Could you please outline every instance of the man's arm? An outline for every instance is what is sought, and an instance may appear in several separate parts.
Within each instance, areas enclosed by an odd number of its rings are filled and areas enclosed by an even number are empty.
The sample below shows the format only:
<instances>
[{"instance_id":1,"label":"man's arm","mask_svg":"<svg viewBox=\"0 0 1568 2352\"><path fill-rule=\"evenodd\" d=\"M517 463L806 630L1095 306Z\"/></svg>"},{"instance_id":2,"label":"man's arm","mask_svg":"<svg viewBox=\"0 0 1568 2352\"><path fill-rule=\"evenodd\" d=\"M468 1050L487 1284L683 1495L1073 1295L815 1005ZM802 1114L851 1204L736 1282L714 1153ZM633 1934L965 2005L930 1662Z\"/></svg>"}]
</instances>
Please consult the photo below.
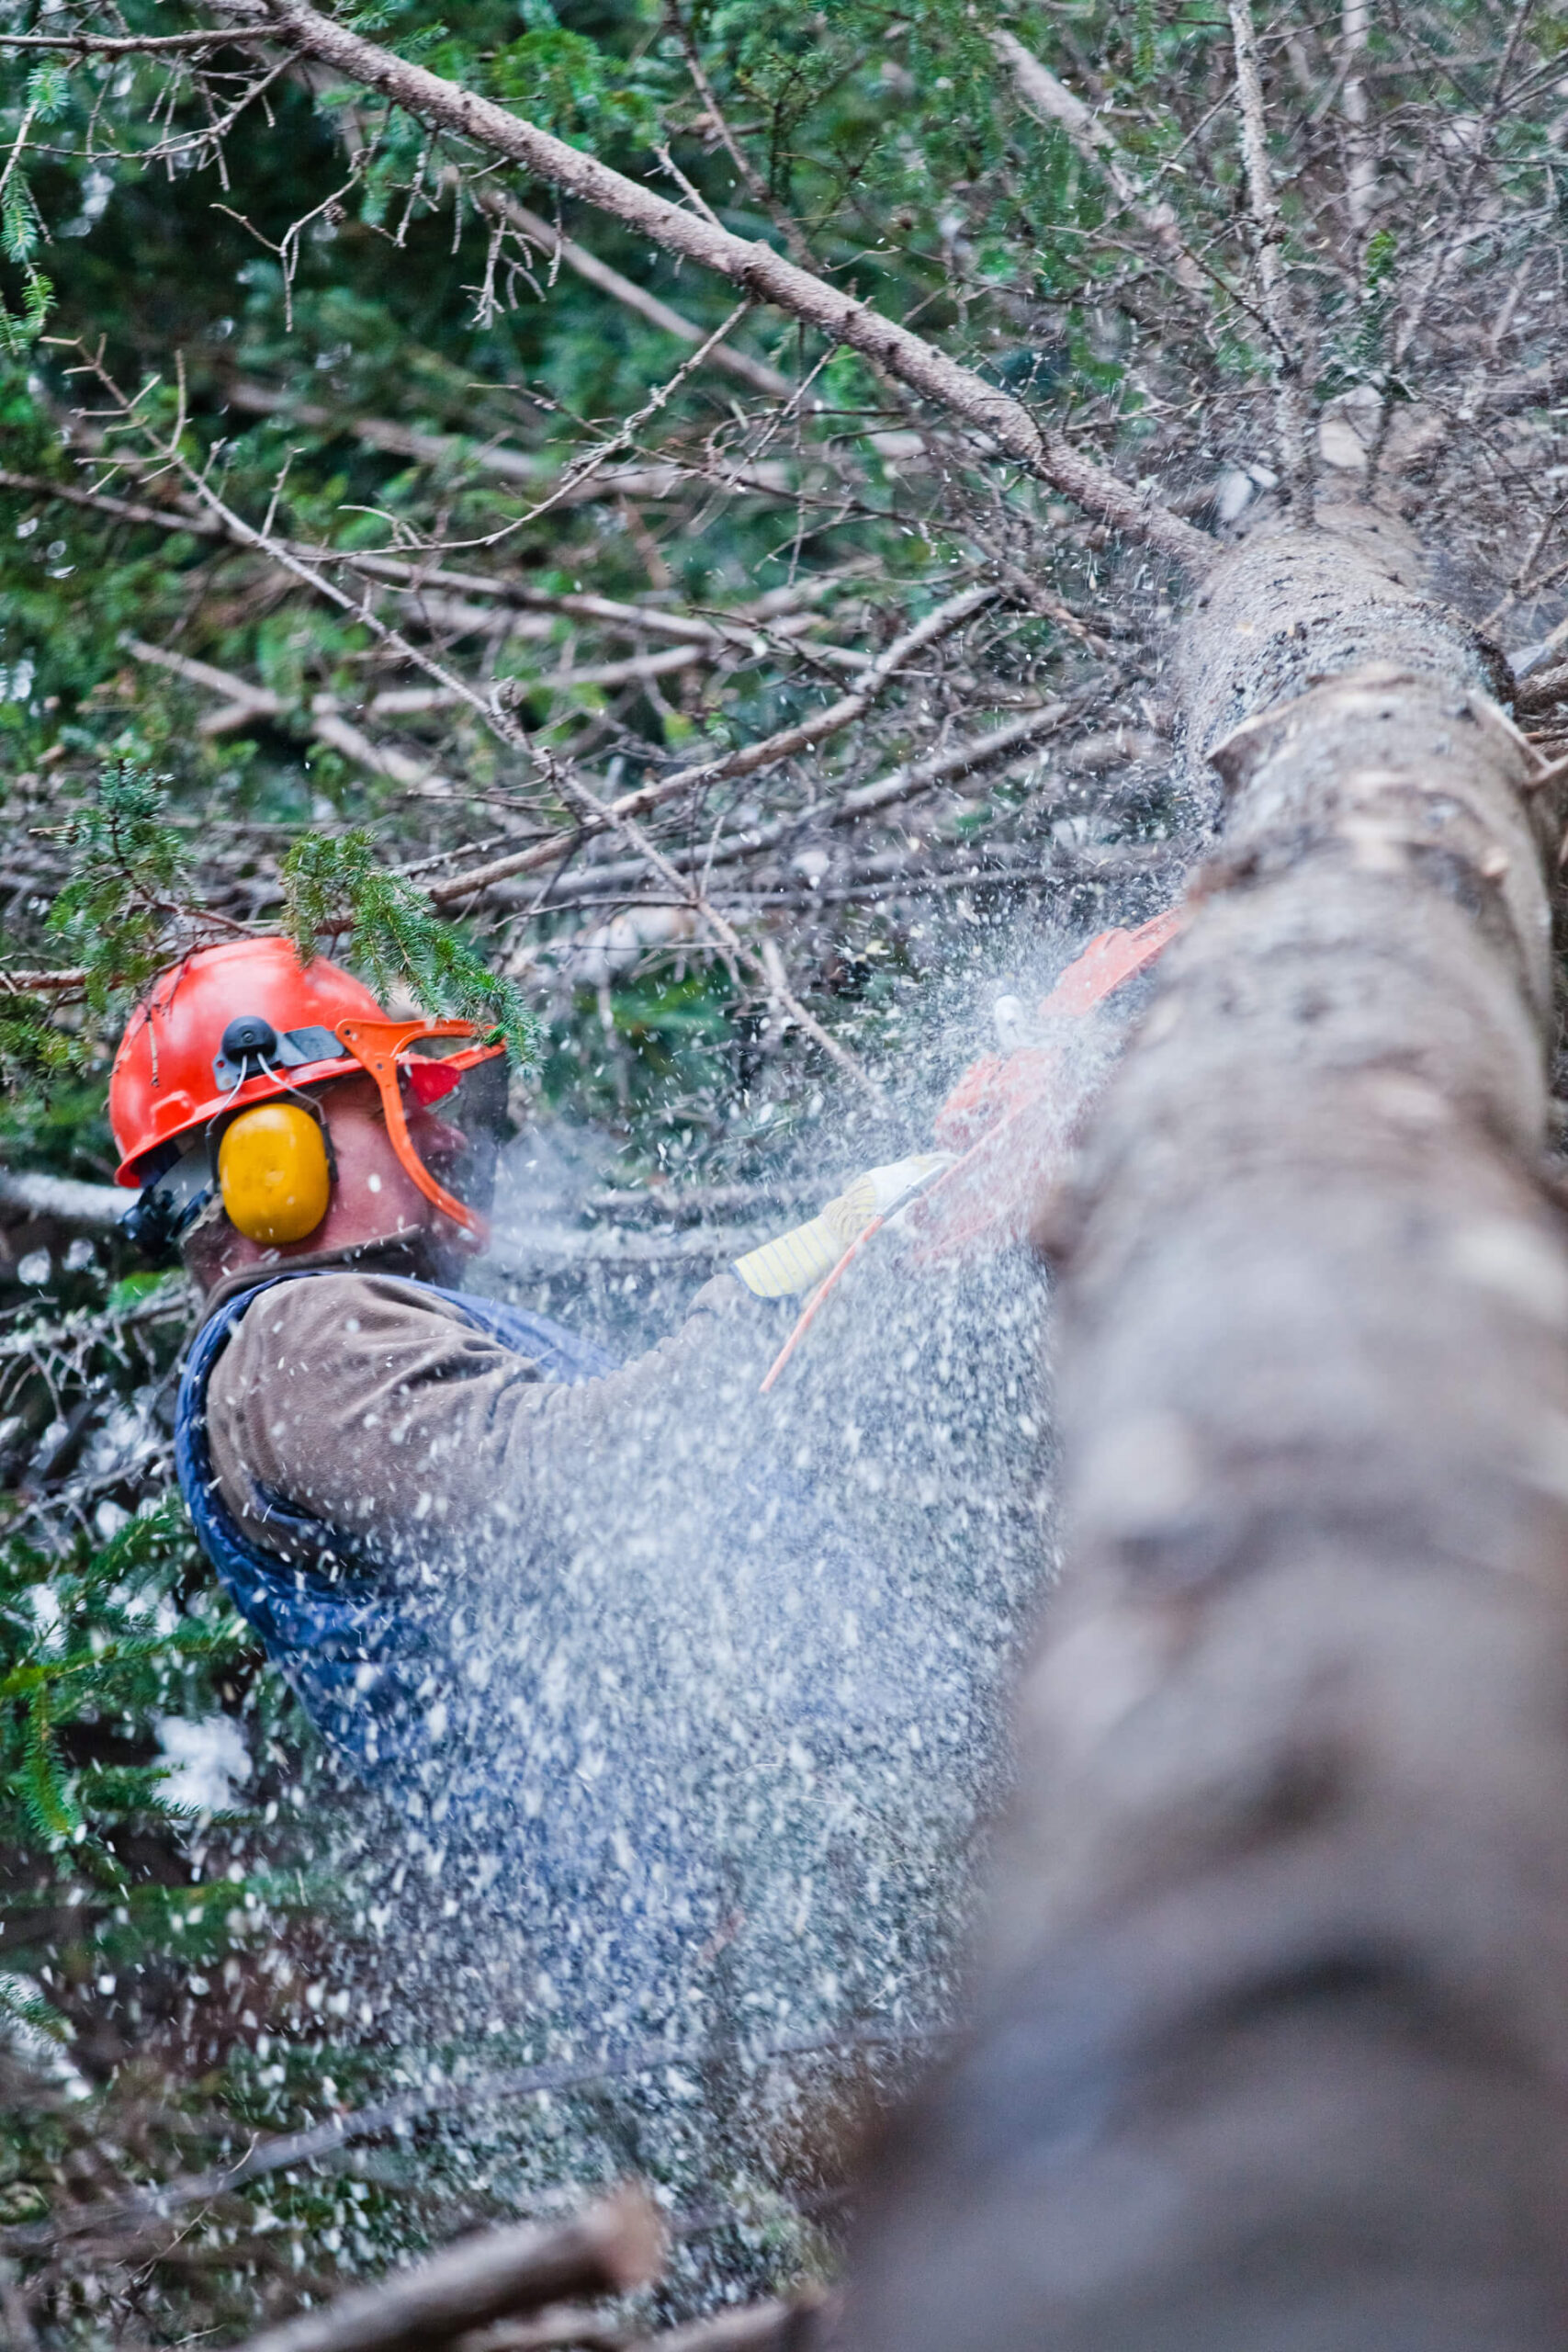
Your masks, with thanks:
<instances>
[{"instance_id":1,"label":"man's arm","mask_svg":"<svg viewBox=\"0 0 1568 2352\"><path fill-rule=\"evenodd\" d=\"M707 1284L680 1331L615 1373L577 1387L543 1381L537 1366L465 1321L459 1310L414 1283L344 1271L277 1285L251 1306L210 1375L208 1419L213 1466L224 1501L252 1540L276 1550L279 1533L257 1512L256 1488L323 1521L388 1560L453 1571L493 1555L501 1539L521 1558L547 1528L570 1538L574 1519L591 1520L594 1490L611 1473L660 1482L686 1437L751 1391L779 1341L775 1317L728 1274Z\"/></svg>"}]
</instances>

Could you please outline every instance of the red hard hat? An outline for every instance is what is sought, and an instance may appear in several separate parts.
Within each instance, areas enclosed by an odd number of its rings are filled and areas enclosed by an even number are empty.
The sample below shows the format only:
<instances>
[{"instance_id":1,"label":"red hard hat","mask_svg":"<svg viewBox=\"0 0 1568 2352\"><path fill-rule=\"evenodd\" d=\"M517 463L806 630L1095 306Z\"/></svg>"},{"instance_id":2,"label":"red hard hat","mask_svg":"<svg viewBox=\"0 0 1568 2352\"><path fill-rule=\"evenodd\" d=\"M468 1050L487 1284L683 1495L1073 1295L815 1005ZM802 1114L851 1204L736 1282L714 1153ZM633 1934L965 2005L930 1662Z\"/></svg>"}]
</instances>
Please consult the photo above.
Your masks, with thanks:
<instances>
[{"instance_id":1,"label":"red hard hat","mask_svg":"<svg viewBox=\"0 0 1568 2352\"><path fill-rule=\"evenodd\" d=\"M204 1127L214 1115L286 1093L293 1087L360 1072L362 1065L333 1034L344 1019L381 1021L386 1017L370 990L341 967L321 956L302 967L289 939L268 935L197 951L160 975L131 1015L116 1056L109 1082L108 1115L121 1159L115 1182L130 1188L143 1181L139 1164L161 1147ZM235 1064L225 1052L226 1033L246 1020L256 1024L251 1042L269 1029L276 1043L276 1069L256 1069L235 1084L244 1056Z\"/></svg>"}]
</instances>

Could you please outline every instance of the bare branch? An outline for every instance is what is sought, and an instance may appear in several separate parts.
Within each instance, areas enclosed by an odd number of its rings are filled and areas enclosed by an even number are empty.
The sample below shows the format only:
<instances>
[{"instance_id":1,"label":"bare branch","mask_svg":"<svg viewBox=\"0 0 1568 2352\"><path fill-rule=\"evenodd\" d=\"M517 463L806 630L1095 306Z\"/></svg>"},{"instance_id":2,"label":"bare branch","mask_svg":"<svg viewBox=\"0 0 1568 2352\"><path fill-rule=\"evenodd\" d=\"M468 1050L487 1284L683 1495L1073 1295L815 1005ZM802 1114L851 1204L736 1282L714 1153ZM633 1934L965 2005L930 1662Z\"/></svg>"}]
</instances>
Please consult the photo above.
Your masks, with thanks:
<instances>
[{"instance_id":1,"label":"bare branch","mask_svg":"<svg viewBox=\"0 0 1568 2352\"><path fill-rule=\"evenodd\" d=\"M1534 6L1534 0L1517 0L1507 38L1498 65L1486 111L1468 140L1465 168L1446 210L1445 234L1427 241L1427 257L1403 299L1393 339L1392 370L1401 368L1427 320L1434 299L1458 253L1477 230L1472 216L1472 199L1498 124L1506 111L1508 79ZM1384 393L1368 458L1368 484L1380 471L1393 438L1394 402ZM1405 462L1422 452L1418 437L1413 434L1406 445ZM1483 393L1473 390L1469 405L1478 411L1492 405Z\"/></svg>"},{"instance_id":2,"label":"bare branch","mask_svg":"<svg viewBox=\"0 0 1568 2352\"><path fill-rule=\"evenodd\" d=\"M0 196L2 198L19 160L26 149L28 133L39 109L36 101L27 107L22 116L16 138L0 175Z\"/></svg>"},{"instance_id":3,"label":"bare branch","mask_svg":"<svg viewBox=\"0 0 1568 2352\"><path fill-rule=\"evenodd\" d=\"M705 2319L643 2339L628 2347L628 2352L802 2352L803 2346L816 2339L807 2331L823 2306L820 2292L789 2301L772 2301L722 2311Z\"/></svg>"},{"instance_id":4,"label":"bare branch","mask_svg":"<svg viewBox=\"0 0 1568 2352\"><path fill-rule=\"evenodd\" d=\"M689 767L625 795L605 806L603 821L582 829L591 832L642 816L682 793L753 773L818 745L862 718L888 682L908 662L997 597L998 592L989 585L965 590L939 607L894 643L867 672L856 691L806 720L742 749ZM429 895L436 907L457 905L498 881L558 862L574 844L572 839L536 844L434 886Z\"/></svg>"},{"instance_id":5,"label":"bare branch","mask_svg":"<svg viewBox=\"0 0 1568 2352\"><path fill-rule=\"evenodd\" d=\"M1568 696L1568 666L1558 666L1531 673L1516 690L1514 700L1516 711L1520 714L1533 714L1551 709ZM1559 644L1568 630L1560 626L1552 634L1552 639Z\"/></svg>"},{"instance_id":6,"label":"bare branch","mask_svg":"<svg viewBox=\"0 0 1568 2352\"><path fill-rule=\"evenodd\" d=\"M680 868L717 868L768 853L795 837L856 822L921 797L942 786L1000 766L1056 731L1077 703L1058 699L1021 714L988 732L900 766L834 800L718 838L702 848L671 850L671 863ZM584 903L590 895L611 894L638 878L640 861L587 866L578 877L573 903Z\"/></svg>"},{"instance_id":7,"label":"bare branch","mask_svg":"<svg viewBox=\"0 0 1568 2352\"><path fill-rule=\"evenodd\" d=\"M1277 423L1281 466L1292 490L1295 519L1303 527L1312 523L1314 492L1309 412L1302 383L1308 353L1300 320L1293 315L1289 288L1281 265L1282 223L1268 153L1263 99L1250 0L1229 0L1236 73L1236 88L1251 220L1263 306L1273 346Z\"/></svg>"},{"instance_id":8,"label":"bare branch","mask_svg":"<svg viewBox=\"0 0 1568 2352\"><path fill-rule=\"evenodd\" d=\"M127 636L121 645L139 662L156 666L209 692L223 695L224 701L198 722L197 734L209 739L247 727L259 718L278 718L295 708L272 690L195 659ZM463 786L436 772L430 762L387 745L378 745L344 718L335 698L323 693L296 711L310 734L372 773L381 775L404 788L444 799L461 796ZM458 698L451 689L440 686L424 694L424 707L430 707L431 693L449 703Z\"/></svg>"},{"instance_id":9,"label":"bare branch","mask_svg":"<svg viewBox=\"0 0 1568 2352\"><path fill-rule=\"evenodd\" d=\"M547 459L491 443L471 442L459 436L425 433L388 420L342 413L252 381L237 380L226 385L224 396L230 405L251 414L277 415L310 429L344 432L372 448L421 464L449 468L457 465L522 481L535 483L552 470Z\"/></svg>"},{"instance_id":10,"label":"bare branch","mask_svg":"<svg viewBox=\"0 0 1568 2352\"><path fill-rule=\"evenodd\" d=\"M1509 32L1499 63L1486 113L1468 142L1467 165L1448 213L1445 236L1430 241L1428 258L1418 277L1411 298L1403 307L1393 347L1394 367L1401 365L1425 323L1433 300L1462 238L1472 227L1472 200L1478 179L1490 153L1493 134L1506 108L1507 81L1534 6L1534 0L1517 0Z\"/></svg>"},{"instance_id":11,"label":"bare branch","mask_svg":"<svg viewBox=\"0 0 1568 2352\"><path fill-rule=\"evenodd\" d=\"M469 2331L452 2340L451 2352L627 2352L626 2332L601 2312L581 2305L560 2304L547 2307L530 2318L499 2321L479 2331Z\"/></svg>"},{"instance_id":12,"label":"bare branch","mask_svg":"<svg viewBox=\"0 0 1568 2352\"><path fill-rule=\"evenodd\" d=\"M215 515L192 514L186 505L151 506L118 498L113 494L0 468L0 488L63 503L118 520L214 540L255 553L282 549L305 565L341 564L370 579L415 593L447 590L488 597L529 612L558 614L633 633L663 636L695 648L751 650L759 622L831 592L832 579L774 593L736 609L733 617L633 604L587 593L542 591L516 579L440 567L433 561L353 548L344 549L270 537L261 549L248 529L231 530ZM784 625L786 629L818 625L804 617Z\"/></svg>"},{"instance_id":13,"label":"bare branch","mask_svg":"<svg viewBox=\"0 0 1568 2352\"><path fill-rule=\"evenodd\" d=\"M438 772L430 761L373 741L341 715L328 696L314 697L308 716L311 733L319 740L359 765L383 775L404 790L437 799L461 798L466 789L462 784Z\"/></svg>"},{"instance_id":14,"label":"bare branch","mask_svg":"<svg viewBox=\"0 0 1568 2352\"><path fill-rule=\"evenodd\" d=\"M389 650L449 691L455 699L469 706L502 741L517 749L516 733L495 703L378 618L363 599L354 599L321 571L320 556L314 549L301 553L241 517L220 495L206 474L191 465L174 436L161 452L163 463L178 472L189 492L221 526L232 542L266 556L301 583L318 593L365 628ZM131 410L109 379L103 379L129 418Z\"/></svg>"},{"instance_id":15,"label":"bare branch","mask_svg":"<svg viewBox=\"0 0 1568 2352\"><path fill-rule=\"evenodd\" d=\"M189 515L176 508L149 506L123 500L112 494L0 468L0 488L56 500L117 520L224 541L231 536L213 518Z\"/></svg>"},{"instance_id":16,"label":"bare branch","mask_svg":"<svg viewBox=\"0 0 1568 2352\"><path fill-rule=\"evenodd\" d=\"M1044 854L1036 849L1014 858L976 865L974 852L964 852L962 864L934 864L929 849L883 853L852 862L830 881L750 889L737 888L723 895L723 904L739 912L761 913L779 910L810 911L839 905L864 907L886 901L937 897L980 897L1016 891L1057 889L1089 881L1124 883L1134 878L1165 875L1173 889L1190 857L1190 845L1169 840L1082 846Z\"/></svg>"},{"instance_id":17,"label":"bare branch","mask_svg":"<svg viewBox=\"0 0 1568 2352\"><path fill-rule=\"evenodd\" d=\"M750 948L696 886L687 882L664 854L652 843L633 819L601 799L574 778L565 778L562 785L569 798L584 811L596 829L617 831L647 864L704 922L719 945L736 964L743 964L760 978L775 1006L815 1041L822 1051L880 1110L886 1107L883 1090L855 1057L815 1019L790 987L776 944L765 938L759 949Z\"/></svg>"},{"instance_id":18,"label":"bare branch","mask_svg":"<svg viewBox=\"0 0 1568 2352\"><path fill-rule=\"evenodd\" d=\"M730 126L706 73L698 50L676 0L666 0L666 21L674 25L694 85L703 102L706 120L724 147L753 202L769 218L784 238L794 260L805 269L812 266L812 254L797 224L774 199L761 175L754 167Z\"/></svg>"},{"instance_id":19,"label":"bare branch","mask_svg":"<svg viewBox=\"0 0 1568 2352\"><path fill-rule=\"evenodd\" d=\"M39 2342L33 2322L28 2296L16 2266L7 2260L0 2259L0 2320L4 2321L11 2352L40 2352Z\"/></svg>"},{"instance_id":20,"label":"bare branch","mask_svg":"<svg viewBox=\"0 0 1568 2352\"><path fill-rule=\"evenodd\" d=\"M107 2236L210 2203L252 2182L318 2162L349 2145L379 2136L418 2118L598 2086L671 2066L684 2069L705 2063L711 2054L704 2046L666 2042L622 2045L588 2061L562 2061L433 2083L394 2094L372 2106L343 2112L298 2131L275 2134L254 2144L237 2162L201 2174L189 2174L118 2197L65 2205L51 2220L0 2226L0 2252L31 2256L48 2251L66 2240ZM867 2024L845 2031L760 2045L741 2053L760 2064L854 2049L913 2050L930 2045L937 2037L918 2030Z\"/></svg>"},{"instance_id":21,"label":"bare branch","mask_svg":"<svg viewBox=\"0 0 1568 2352\"><path fill-rule=\"evenodd\" d=\"M286 707L283 698L268 688L200 661L125 634L118 642L139 662L157 667L224 699L220 707L199 721L197 731L203 738L228 732L257 718L279 717Z\"/></svg>"},{"instance_id":22,"label":"bare branch","mask_svg":"<svg viewBox=\"0 0 1568 2352\"><path fill-rule=\"evenodd\" d=\"M216 47L276 40L276 28L265 23L168 35L137 36L96 36L63 28L56 33L31 34L0 33L0 48L73 52L86 56L119 56L209 51Z\"/></svg>"},{"instance_id":23,"label":"bare branch","mask_svg":"<svg viewBox=\"0 0 1568 2352\"><path fill-rule=\"evenodd\" d=\"M709 641L698 639L669 648L663 651L547 673L536 681L537 689L552 695L587 686L602 687L680 674L715 661L721 650Z\"/></svg>"},{"instance_id":24,"label":"bare branch","mask_svg":"<svg viewBox=\"0 0 1568 2352\"><path fill-rule=\"evenodd\" d=\"M610 496L660 501L680 495L694 480L716 481L732 492L777 498L795 487L795 469L780 460L728 466L721 477L675 459L608 465L604 458L590 469L578 460L561 469L544 457L491 442L471 442L460 436L426 433L389 420L341 413L256 383L231 384L226 396L232 406L254 414L276 414L313 430L341 432L380 452L446 470L475 471L536 485L558 475L556 485L525 520L531 520L554 507L592 503ZM728 348L720 331L685 366L697 368ZM889 442L885 455L911 456L908 435L871 435L872 447ZM479 544L491 544L504 532L487 535Z\"/></svg>"},{"instance_id":25,"label":"bare branch","mask_svg":"<svg viewBox=\"0 0 1568 2352\"><path fill-rule=\"evenodd\" d=\"M1342 0L1340 107L1348 128L1348 164L1346 192L1347 217L1359 253L1371 220L1376 188L1376 167L1369 134L1369 102L1362 70L1371 21L1370 0Z\"/></svg>"},{"instance_id":26,"label":"bare branch","mask_svg":"<svg viewBox=\"0 0 1568 2352\"><path fill-rule=\"evenodd\" d=\"M0 995L66 995L77 993L85 988L89 976L85 967L56 969L10 970L0 968Z\"/></svg>"},{"instance_id":27,"label":"bare branch","mask_svg":"<svg viewBox=\"0 0 1568 2352\"><path fill-rule=\"evenodd\" d=\"M117 1228L132 1196L115 1185L103 1185L38 1172L0 1170L0 1210L13 1209L29 1216L49 1217L64 1224L97 1230Z\"/></svg>"},{"instance_id":28,"label":"bare branch","mask_svg":"<svg viewBox=\"0 0 1568 2352\"><path fill-rule=\"evenodd\" d=\"M783 983L763 955L748 947L725 920L641 832L635 819L639 804L652 807L679 786L674 778L608 805L581 778L547 759L555 787L587 818L586 830L614 829L694 907L726 952L758 973L773 1000L862 1090L882 1103L881 1089ZM488 698L349 598L313 564L304 561L233 512L183 454L176 431L163 448L163 461L177 470L193 494L239 537L359 620L387 646L477 712L491 733L511 748L527 750L499 694ZM997 595L994 586L966 590L937 609L871 666L860 692L834 708L848 711L840 725L861 714L896 669ZM511 874L524 869L526 861L559 858L573 845L570 835L494 863ZM456 877L428 893L438 907L472 894L472 878ZM100 367L94 369L129 415L129 407ZM495 879L495 869L477 871Z\"/></svg>"}]
</instances>

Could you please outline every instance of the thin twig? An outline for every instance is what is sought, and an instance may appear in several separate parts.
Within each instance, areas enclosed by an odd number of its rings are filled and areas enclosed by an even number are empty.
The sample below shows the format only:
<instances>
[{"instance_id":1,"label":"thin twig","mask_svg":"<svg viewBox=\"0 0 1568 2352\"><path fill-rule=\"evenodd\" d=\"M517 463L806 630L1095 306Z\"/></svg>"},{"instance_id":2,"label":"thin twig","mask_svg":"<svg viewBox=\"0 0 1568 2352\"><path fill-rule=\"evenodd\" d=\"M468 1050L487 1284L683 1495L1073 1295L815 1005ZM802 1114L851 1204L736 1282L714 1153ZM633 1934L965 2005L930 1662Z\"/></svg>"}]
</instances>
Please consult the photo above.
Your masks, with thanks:
<instances>
[{"instance_id":1,"label":"thin twig","mask_svg":"<svg viewBox=\"0 0 1568 2352\"><path fill-rule=\"evenodd\" d=\"M683 793L754 773L820 744L863 716L889 681L907 662L997 597L997 588L986 585L961 591L898 639L865 673L855 692L806 720L742 749L693 765L604 804L604 820L592 821L583 829L590 833L639 817ZM438 906L457 905L496 882L559 862L577 843L564 841L536 845L450 877L431 889L432 902Z\"/></svg>"},{"instance_id":2,"label":"thin twig","mask_svg":"<svg viewBox=\"0 0 1568 2352\"><path fill-rule=\"evenodd\" d=\"M502 189L474 183L468 192L480 209L510 223L526 239L649 323L690 345L704 341L703 328L606 264ZM708 349L707 363L723 369L751 390L773 397L787 397L792 388L787 377L722 341Z\"/></svg>"}]
</instances>

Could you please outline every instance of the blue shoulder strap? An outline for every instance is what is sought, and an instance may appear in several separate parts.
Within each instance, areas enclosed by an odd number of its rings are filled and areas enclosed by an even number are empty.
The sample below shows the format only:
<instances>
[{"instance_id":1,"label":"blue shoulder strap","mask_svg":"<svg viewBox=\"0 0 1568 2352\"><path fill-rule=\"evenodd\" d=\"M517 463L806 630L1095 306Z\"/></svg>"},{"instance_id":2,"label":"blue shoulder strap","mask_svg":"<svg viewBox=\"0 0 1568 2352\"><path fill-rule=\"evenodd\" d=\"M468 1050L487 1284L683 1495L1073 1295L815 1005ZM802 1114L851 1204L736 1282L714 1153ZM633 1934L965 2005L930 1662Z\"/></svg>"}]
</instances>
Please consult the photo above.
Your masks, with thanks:
<instances>
[{"instance_id":1,"label":"blue shoulder strap","mask_svg":"<svg viewBox=\"0 0 1568 2352\"><path fill-rule=\"evenodd\" d=\"M231 1299L199 1330L185 1365L176 1403L175 1450L176 1476L201 1546L231 1600L260 1634L269 1658L284 1671L321 1733L348 1755L362 1777L373 1783L408 1775L430 1747L423 1726L435 1699L445 1660L429 1626L408 1601L387 1596L378 1561L346 1532L263 1493L264 1512L292 1560L254 1543L228 1510L213 1474L207 1426L207 1389L217 1357L240 1319L266 1291L285 1282L313 1279L325 1269L274 1276ZM615 1358L549 1318L478 1295L411 1282L408 1287L454 1305L476 1326L539 1365L547 1378L574 1385L615 1369Z\"/></svg>"},{"instance_id":2,"label":"blue shoulder strap","mask_svg":"<svg viewBox=\"0 0 1568 2352\"><path fill-rule=\"evenodd\" d=\"M429 1284L411 1285L456 1306L473 1323L509 1348L536 1363L547 1379L564 1385L578 1385L617 1369L617 1360L604 1350L545 1316L483 1296Z\"/></svg>"}]
</instances>

